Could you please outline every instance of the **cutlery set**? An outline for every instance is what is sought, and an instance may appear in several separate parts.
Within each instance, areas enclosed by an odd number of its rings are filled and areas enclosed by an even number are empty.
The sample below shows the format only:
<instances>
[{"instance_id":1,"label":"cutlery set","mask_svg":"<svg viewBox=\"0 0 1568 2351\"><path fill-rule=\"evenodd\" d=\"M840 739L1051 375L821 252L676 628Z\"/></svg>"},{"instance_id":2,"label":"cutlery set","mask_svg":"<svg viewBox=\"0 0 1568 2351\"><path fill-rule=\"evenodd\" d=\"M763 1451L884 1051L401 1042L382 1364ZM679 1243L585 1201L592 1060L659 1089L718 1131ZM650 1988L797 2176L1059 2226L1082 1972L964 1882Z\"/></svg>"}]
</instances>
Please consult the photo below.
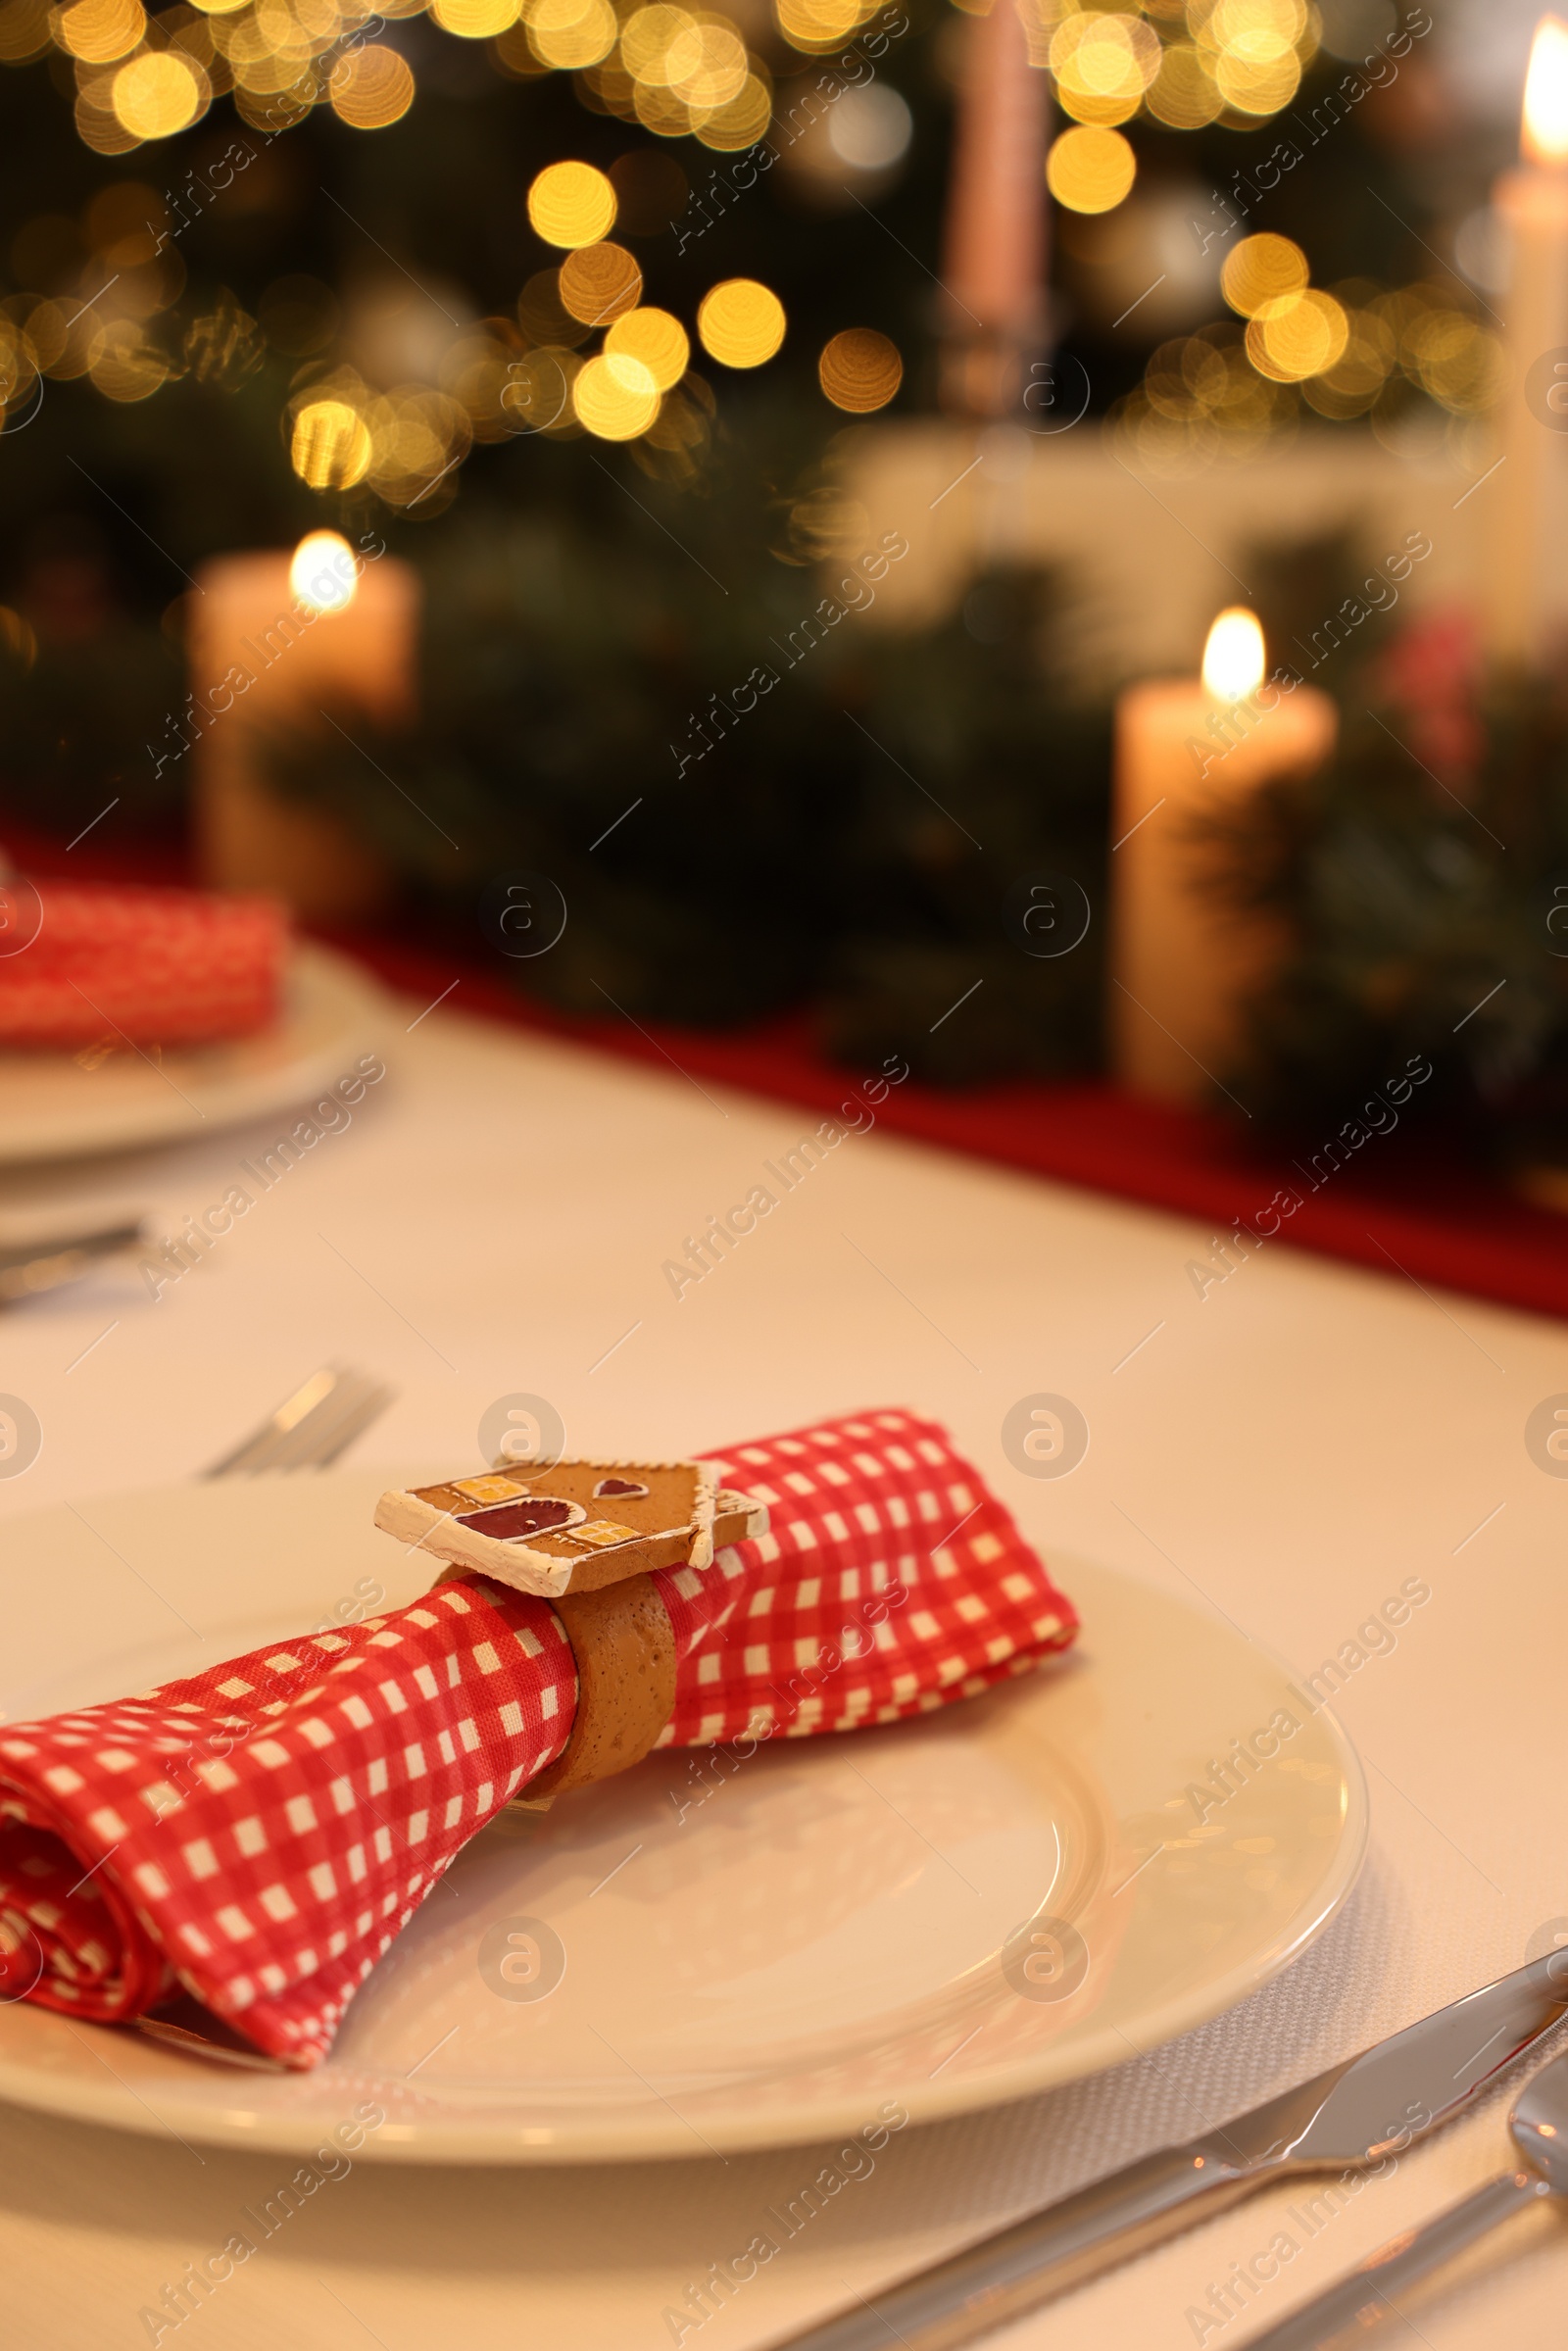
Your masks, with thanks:
<instances>
[{"instance_id":1,"label":"cutlery set","mask_svg":"<svg viewBox=\"0 0 1568 2351\"><path fill-rule=\"evenodd\" d=\"M784 2351L953 2351L1277 2179L1298 2174L1371 2166L1408 2146L1466 2106L1499 2072L1540 2043L1568 2010L1568 1952L1552 1952L1464 1997L1202 2137L1159 2150L772 2347ZM1383 2249L1346 2280L1239 2351L1315 2351L1349 2325L1360 2332L1392 2310L1390 2296L1529 2202L1568 2189L1568 2054L1566 2050L1532 2080L1513 2110L1512 2133L1528 2168L1500 2177L1410 2237Z\"/></svg>"}]
</instances>

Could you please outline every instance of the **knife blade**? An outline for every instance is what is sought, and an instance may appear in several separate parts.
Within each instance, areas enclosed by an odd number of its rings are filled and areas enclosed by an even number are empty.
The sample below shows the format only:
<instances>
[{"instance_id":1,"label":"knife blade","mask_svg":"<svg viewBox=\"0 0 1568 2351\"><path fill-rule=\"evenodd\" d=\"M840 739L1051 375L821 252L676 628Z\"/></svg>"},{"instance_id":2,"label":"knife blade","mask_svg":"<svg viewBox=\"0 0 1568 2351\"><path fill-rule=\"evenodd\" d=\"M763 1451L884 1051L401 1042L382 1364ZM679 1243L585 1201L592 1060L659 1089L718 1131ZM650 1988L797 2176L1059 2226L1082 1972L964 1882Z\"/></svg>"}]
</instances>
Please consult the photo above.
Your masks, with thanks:
<instances>
[{"instance_id":1,"label":"knife blade","mask_svg":"<svg viewBox=\"0 0 1568 2351\"><path fill-rule=\"evenodd\" d=\"M0 1243L0 1304L17 1303L81 1278L98 1259L141 1245L146 1231L140 1219L123 1221L71 1235L49 1236L26 1242Z\"/></svg>"},{"instance_id":2,"label":"knife blade","mask_svg":"<svg viewBox=\"0 0 1568 2351\"><path fill-rule=\"evenodd\" d=\"M900 2341L910 2351L952 2351L1217 2210L1279 2174L1374 2165L1447 2120L1515 2058L1535 2047L1568 2010L1568 1950L1558 1950L1480 1988L1201 2137L1157 2151L774 2346L772 2351L883 2351Z\"/></svg>"}]
</instances>

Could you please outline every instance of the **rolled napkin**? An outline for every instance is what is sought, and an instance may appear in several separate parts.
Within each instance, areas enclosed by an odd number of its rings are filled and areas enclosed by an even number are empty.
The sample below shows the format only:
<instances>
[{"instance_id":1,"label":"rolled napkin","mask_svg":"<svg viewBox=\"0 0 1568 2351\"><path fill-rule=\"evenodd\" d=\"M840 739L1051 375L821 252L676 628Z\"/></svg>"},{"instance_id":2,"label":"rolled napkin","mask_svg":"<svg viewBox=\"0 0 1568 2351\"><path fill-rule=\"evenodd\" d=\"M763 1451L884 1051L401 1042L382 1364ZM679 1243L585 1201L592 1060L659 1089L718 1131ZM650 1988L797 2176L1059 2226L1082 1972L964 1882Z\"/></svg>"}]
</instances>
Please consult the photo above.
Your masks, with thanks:
<instances>
[{"instance_id":1,"label":"rolled napkin","mask_svg":"<svg viewBox=\"0 0 1568 2351\"><path fill-rule=\"evenodd\" d=\"M133 1698L6 1728L0 1736L0 1990L99 2022L129 2020L186 1991L270 2055L305 2068L324 2055L351 1996L466 1841L563 1753L578 1707L577 1660L551 1601L465 1575L377 1619L273 1645ZM656 1573L649 1580L674 1639L674 1699L659 1747L864 1729L977 1694L1071 1643L1078 1618L1004 1509L937 1425L901 1410L874 1410L708 1456L718 1478L768 1505L770 1531L720 1552L710 1567Z\"/></svg>"},{"instance_id":2,"label":"rolled napkin","mask_svg":"<svg viewBox=\"0 0 1568 2351\"><path fill-rule=\"evenodd\" d=\"M272 900L160 888L45 881L7 884L1 893L11 912L0 933L0 1049L76 1050L103 1041L137 1046L192 1046L253 1033L277 1018L287 932L286 914Z\"/></svg>"}]
</instances>

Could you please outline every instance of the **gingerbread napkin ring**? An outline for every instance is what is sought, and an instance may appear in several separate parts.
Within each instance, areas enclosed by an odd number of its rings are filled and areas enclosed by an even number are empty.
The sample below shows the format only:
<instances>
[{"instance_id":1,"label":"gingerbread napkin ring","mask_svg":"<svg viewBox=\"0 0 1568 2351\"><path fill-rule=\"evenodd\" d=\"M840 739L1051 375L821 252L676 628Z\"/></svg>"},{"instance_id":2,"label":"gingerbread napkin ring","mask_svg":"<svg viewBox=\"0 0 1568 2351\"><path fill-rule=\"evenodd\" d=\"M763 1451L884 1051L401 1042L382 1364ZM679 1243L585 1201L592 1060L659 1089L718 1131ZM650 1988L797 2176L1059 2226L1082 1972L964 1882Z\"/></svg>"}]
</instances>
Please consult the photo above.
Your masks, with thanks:
<instances>
[{"instance_id":1,"label":"gingerbread napkin ring","mask_svg":"<svg viewBox=\"0 0 1568 2351\"><path fill-rule=\"evenodd\" d=\"M578 1687L576 1711L566 1747L511 1801L516 1808L546 1810L557 1796L627 1770L653 1749L670 1717L675 1699L677 1661L669 1614L646 1573L622 1582L564 1597L554 1604L574 1653Z\"/></svg>"},{"instance_id":2,"label":"gingerbread napkin ring","mask_svg":"<svg viewBox=\"0 0 1568 2351\"><path fill-rule=\"evenodd\" d=\"M377 1528L444 1561L452 1573L480 1573L521 1592L553 1600L662 1569L711 1566L715 1548L766 1532L765 1507L726 1492L723 1521L718 1523L713 1470L696 1461L560 1461L547 1468L509 1467L381 1495L374 1514Z\"/></svg>"},{"instance_id":3,"label":"gingerbread napkin ring","mask_svg":"<svg viewBox=\"0 0 1568 2351\"><path fill-rule=\"evenodd\" d=\"M699 1462L578 1461L537 1469L503 1469L383 1494L374 1513L377 1527L445 1562L436 1584L473 1573L553 1601L575 1656L578 1703L567 1746L513 1802L543 1810L560 1794L626 1770L652 1749L669 1719L675 1695L676 1661L669 1618L650 1579L656 1569L710 1566L716 1550L768 1532L766 1505L731 1489L716 1489L711 1468Z\"/></svg>"}]
</instances>

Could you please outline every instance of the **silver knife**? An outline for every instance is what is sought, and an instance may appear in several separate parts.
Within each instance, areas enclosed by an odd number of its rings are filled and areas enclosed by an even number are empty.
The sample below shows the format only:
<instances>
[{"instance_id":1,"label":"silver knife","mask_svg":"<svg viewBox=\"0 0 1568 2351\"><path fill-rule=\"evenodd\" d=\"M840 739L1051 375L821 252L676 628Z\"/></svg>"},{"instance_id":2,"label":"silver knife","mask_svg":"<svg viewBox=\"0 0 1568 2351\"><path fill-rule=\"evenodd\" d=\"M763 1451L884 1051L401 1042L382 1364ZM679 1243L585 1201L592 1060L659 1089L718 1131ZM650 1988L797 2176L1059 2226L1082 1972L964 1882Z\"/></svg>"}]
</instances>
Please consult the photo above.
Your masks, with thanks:
<instances>
[{"instance_id":1,"label":"silver knife","mask_svg":"<svg viewBox=\"0 0 1568 2351\"><path fill-rule=\"evenodd\" d=\"M1568 2008L1568 1951L1559 1949L1481 1988L1200 2138L1157 2151L774 2347L777 2351L950 2351L1202 2219L1281 2174L1374 2165L1450 2117L1501 2070L1540 2041Z\"/></svg>"},{"instance_id":2,"label":"silver knife","mask_svg":"<svg viewBox=\"0 0 1568 2351\"><path fill-rule=\"evenodd\" d=\"M0 1305L20 1302L81 1278L98 1259L140 1246L146 1231L141 1221L127 1219L74 1233L50 1236L23 1243L0 1243Z\"/></svg>"}]
</instances>

